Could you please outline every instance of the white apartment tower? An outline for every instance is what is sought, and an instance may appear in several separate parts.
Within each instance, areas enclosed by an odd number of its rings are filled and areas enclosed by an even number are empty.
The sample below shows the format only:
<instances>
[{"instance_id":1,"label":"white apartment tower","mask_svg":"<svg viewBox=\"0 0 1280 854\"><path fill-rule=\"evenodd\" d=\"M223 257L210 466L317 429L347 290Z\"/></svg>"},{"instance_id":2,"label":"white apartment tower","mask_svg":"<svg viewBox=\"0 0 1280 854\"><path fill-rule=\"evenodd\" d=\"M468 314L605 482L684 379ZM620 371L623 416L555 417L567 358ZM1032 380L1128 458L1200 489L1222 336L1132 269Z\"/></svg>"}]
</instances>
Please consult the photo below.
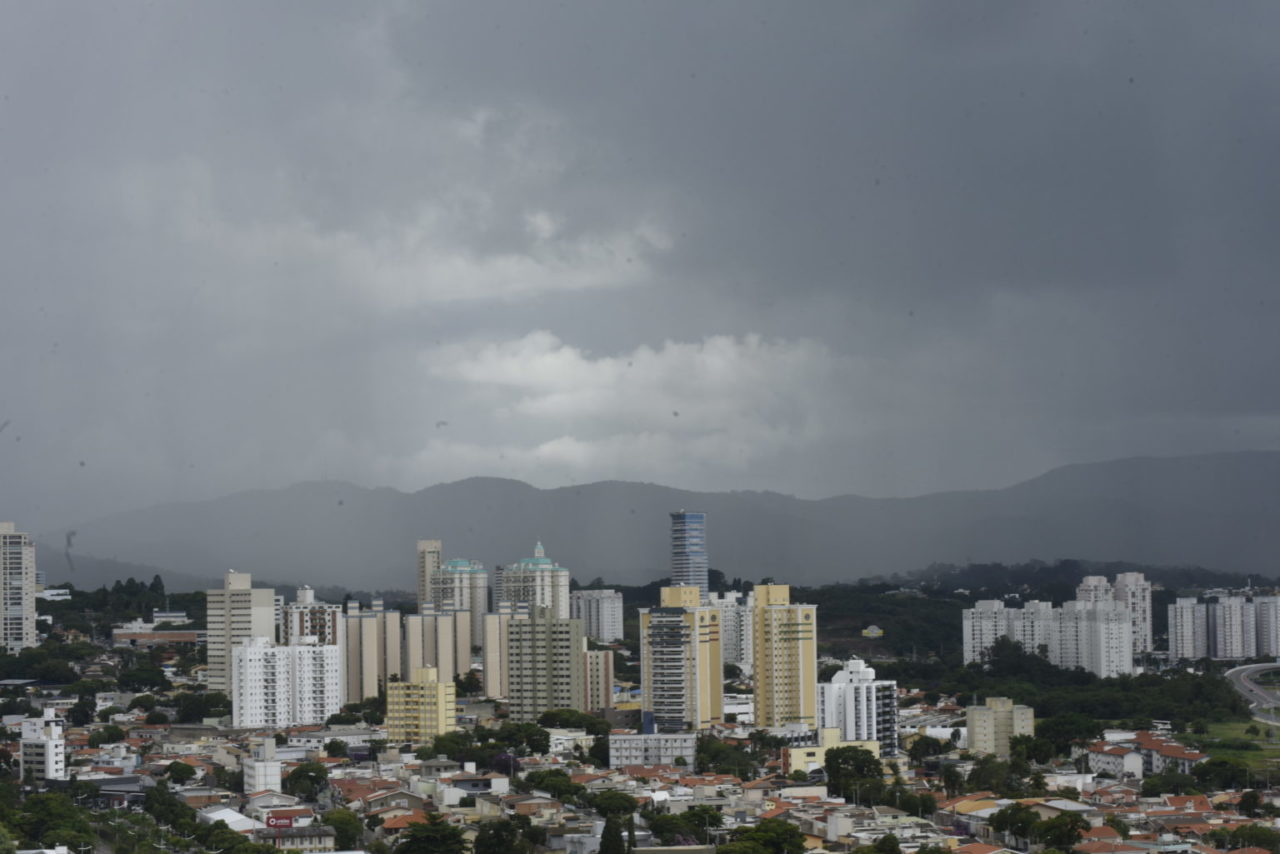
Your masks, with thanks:
<instances>
[{"instance_id":1,"label":"white apartment tower","mask_svg":"<svg viewBox=\"0 0 1280 854\"><path fill-rule=\"evenodd\" d=\"M749 675L752 670L753 646L753 618L754 598L752 593L743 594L736 591L729 591L722 594L714 593L708 595L708 605L720 610L721 642L724 663L735 665Z\"/></svg>"},{"instance_id":2,"label":"white apartment tower","mask_svg":"<svg viewBox=\"0 0 1280 854\"><path fill-rule=\"evenodd\" d=\"M0 648L10 654L17 654L20 650L36 646L38 642L35 619L36 562L34 544L26 533L17 532L13 522L0 522L0 602L4 608L0 625Z\"/></svg>"},{"instance_id":3,"label":"white apartment tower","mask_svg":"<svg viewBox=\"0 0 1280 854\"><path fill-rule=\"evenodd\" d=\"M619 590L581 590L572 592L570 607L572 618L582 620L587 637L602 643L609 643L623 639L623 596Z\"/></svg>"},{"instance_id":4,"label":"white apartment tower","mask_svg":"<svg viewBox=\"0 0 1280 854\"><path fill-rule=\"evenodd\" d=\"M252 637L232 650L232 682L233 726L244 728L266 727L277 728L325 723L329 716L340 711L342 704L341 651L338 646L319 644L315 638L302 638L299 643L281 646L261 637Z\"/></svg>"},{"instance_id":5,"label":"white apartment tower","mask_svg":"<svg viewBox=\"0 0 1280 854\"><path fill-rule=\"evenodd\" d=\"M1123 604L1129 611L1133 637L1133 652L1137 654L1152 651L1152 584L1140 573L1131 572L1117 574L1113 585L1103 576L1086 576L1077 588L1076 602L1098 603L1112 601Z\"/></svg>"},{"instance_id":6,"label":"white apartment tower","mask_svg":"<svg viewBox=\"0 0 1280 854\"><path fill-rule=\"evenodd\" d=\"M471 638L466 647L483 645L483 615L489 611L489 576L482 563L461 559L452 559L439 566L430 582L431 596L427 603L421 604L424 612L429 606L442 613L463 611L471 614L466 623L471 627Z\"/></svg>"},{"instance_id":7,"label":"white apartment tower","mask_svg":"<svg viewBox=\"0 0 1280 854\"><path fill-rule=\"evenodd\" d=\"M1216 603L1210 603L1207 610L1207 632L1211 644L1210 655L1216 659L1229 659L1252 658L1258 655L1256 617L1254 604L1240 596L1221 596Z\"/></svg>"},{"instance_id":8,"label":"white apartment tower","mask_svg":"<svg viewBox=\"0 0 1280 854\"><path fill-rule=\"evenodd\" d=\"M253 793L265 791L282 792L282 777L283 761L276 756L276 743L273 737L250 739L248 755L243 758L242 763L244 778L243 783L246 792Z\"/></svg>"},{"instance_id":9,"label":"white apartment tower","mask_svg":"<svg viewBox=\"0 0 1280 854\"><path fill-rule=\"evenodd\" d=\"M1199 602L1193 597L1177 598L1175 604L1168 606L1169 653L1172 663L1182 660L1197 661L1210 656L1208 629L1208 605Z\"/></svg>"},{"instance_id":10,"label":"white apartment tower","mask_svg":"<svg viewBox=\"0 0 1280 854\"><path fill-rule=\"evenodd\" d=\"M1030 601L1021 609L1008 608L998 600L982 600L962 613L964 663L980 662L999 638L1007 637L1020 643L1027 652L1045 655L1053 665L1070 669L1080 667L1104 678L1133 673L1133 627L1129 607L1109 596L1064 603L1059 609L1046 602Z\"/></svg>"},{"instance_id":11,"label":"white apartment tower","mask_svg":"<svg viewBox=\"0 0 1280 854\"><path fill-rule=\"evenodd\" d=\"M570 571L547 558L542 542L538 542L533 557L521 559L514 564L499 568L497 575L497 589L496 602L525 603L532 609L547 608L556 619L568 619L570 615Z\"/></svg>"},{"instance_id":12,"label":"white apartment tower","mask_svg":"<svg viewBox=\"0 0 1280 854\"><path fill-rule=\"evenodd\" d=\"M819 728L839 728L842 741L878 741L882 755L895 755L898 749L898 711L896 682L891 680L877 680L875 670L858 658L851 658L829 683L819 683Z\"/></svg>"},{"instance_id":13,"label":"white apartment tower","mask_svg":"<svg viewBox=\"0 0 1280 854\"><path fill-rule=\"evenodd\" d=\"M65 722L58 718L55 709L45 708L41 718L28 718L21 723L20 758L20 773L23 780L29 776L33 785L42 789L47 780L67 780L65 729Z\"/></svg>"},{"instance_id":14,"label":"white apartment tower","mask_svg":"<svg viewBox=\"0 0 1280 854\"><path fill-rule=\"evenodd\" d=\"M229 570L225 575L223 588L207 590L207 665L206 682L209 690L231 692L231 651L245 640L256 637L274 639L276 635L275 602L274 590L267 588L253 588L250 574Z\"/></svg>"}]
</instances>

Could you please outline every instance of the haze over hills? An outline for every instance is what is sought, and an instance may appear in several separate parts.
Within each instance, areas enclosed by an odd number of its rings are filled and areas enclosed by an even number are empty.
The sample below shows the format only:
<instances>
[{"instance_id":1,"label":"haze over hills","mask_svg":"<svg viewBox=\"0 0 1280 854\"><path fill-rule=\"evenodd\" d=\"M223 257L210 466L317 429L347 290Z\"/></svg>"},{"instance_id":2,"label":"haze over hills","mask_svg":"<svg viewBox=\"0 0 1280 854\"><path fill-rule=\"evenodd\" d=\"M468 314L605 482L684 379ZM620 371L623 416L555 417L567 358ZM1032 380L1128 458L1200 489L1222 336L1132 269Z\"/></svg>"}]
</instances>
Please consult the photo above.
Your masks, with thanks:
<instances>
[{"instance_id":1,"label":"haze over hills","mask_svg":"<svg viewBox=\"0 0 1280 854\"><path fill-rule=\"evenodd\" d=\"M311 483L116 514L75 526L74 556L156 567L197 579L217 577L228 567L280 582L342 585L351 589L412 588L416 542L419 538L442 538L447 556L479 560L489 566L531 555L536 540L580 581L646 582L668 573L668 511L684 508L707 510L710 563L732 577L816 584L917 569L931 564L1064 558L1130 561L1155 565L1197 565L1224 570L1274 575L1280 547L1280 452L1248 452L1169 458L1136 458L1063 467L1004 489L931 494L902 500L849 496L810 501L768 492L700 493L643 483L607 482L542 490L514 480L477 478L433 486L412 494L332 482ZM87 571L78 579L57 559L45 565L52 582L67 580L89 587ZM38 537L60 559L66 531L54 531ZM89 563L101 574L112 564Z\"/></svg>"}]
</instances>

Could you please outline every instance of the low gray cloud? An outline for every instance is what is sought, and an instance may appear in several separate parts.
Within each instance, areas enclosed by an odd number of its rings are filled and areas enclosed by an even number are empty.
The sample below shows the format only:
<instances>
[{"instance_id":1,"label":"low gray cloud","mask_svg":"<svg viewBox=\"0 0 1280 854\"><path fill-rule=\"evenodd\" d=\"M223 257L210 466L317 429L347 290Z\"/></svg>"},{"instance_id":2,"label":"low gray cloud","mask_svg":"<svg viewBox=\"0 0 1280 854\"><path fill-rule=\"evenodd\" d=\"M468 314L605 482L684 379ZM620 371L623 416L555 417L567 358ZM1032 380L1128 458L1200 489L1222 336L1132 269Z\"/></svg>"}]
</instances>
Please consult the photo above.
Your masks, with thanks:
<instances>
[{"instance_id":1,"label":"low gray cloud","mask_svg":"<svg viewBox=\"0 0 1280 854\"><path fill-rule=\"evenodd\" d=\"M474 474L513 476L546 486L604 478L640 479L699 489L772 489L810 497L848 492L888 495L1008 483L1062 463L1124 455L1277 447L1275 223L1280 206L1273 5L973 3L787 5L735 2L676 7L646 4L411 4L7 5L0 40L0 212L6 392L0 418L0 517L44 527L113 509L330 477L408 489Z\"/></svg>"}]
</instances>

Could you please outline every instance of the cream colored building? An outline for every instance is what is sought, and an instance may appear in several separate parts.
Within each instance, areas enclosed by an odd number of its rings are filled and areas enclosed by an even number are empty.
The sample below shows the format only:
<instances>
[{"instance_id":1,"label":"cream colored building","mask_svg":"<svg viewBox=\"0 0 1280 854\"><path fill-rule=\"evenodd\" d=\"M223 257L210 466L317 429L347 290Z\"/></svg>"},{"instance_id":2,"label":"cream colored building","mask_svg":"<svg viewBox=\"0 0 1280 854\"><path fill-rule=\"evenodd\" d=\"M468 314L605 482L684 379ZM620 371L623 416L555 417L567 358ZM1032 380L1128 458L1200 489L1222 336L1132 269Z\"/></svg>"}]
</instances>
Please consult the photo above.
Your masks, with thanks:
<instances>
[{"instance_id":1,"label":"cream colored building","mask_svg":"<svg viewBox=\"0 0 1280 854\"><path fill-rule=\"evenodd\" d=\"M790 585L756 585L753 590L753 643L755 727L777 727L798 723L815 729L818 721L816 629L816 606L790 603Z\"/></svg>"},{"instance_id":2,"label":"cream colored building","mask_svg":"<svg viewBox=\"0 0 1280 854\"><path fill-rule=\"evenodd\" d=\"M399 678L402 673L402 642L401 615L399 611L383 609L382 599L374 599L371 610L362 611L359 602L348 601L345 617L346 646L344 663L346 685L344 703L354 703L378 695L380 686L386 686L393 677Z\"/></svg>"},{"instance_id":3,"label":"cream colored building","mask_svg":"<svg viewBox=\"0 0 1280 854\"><path fill-rule=\"evenodd\" d=\"M585 704L582 710L591 713L596 713L613 707L613 694L614 672L613 660L614 652L610 650L586 650L584 654L585 680Z\"/></svg>"},{"instance_id":4,"label":"cream colored building","mask_svg":"<svg viewBox=\"0 0 1280 854\"><path fill-rule=\"evenodd\" d=\"M790 774L798 770L808 772L824 767L827 751L840 747L856 747L869 751L879 759L881 755L880 742L875 740L842 740L841 729L834 727L818 729L819 743L814 745L784 748L782 754L784 774Z\"/></svg>"},{"instance_id":5,"label":"cream colored building","mask_svg":"<svg viewBox=\"0 0 1280 854\"><path fill-rule=\"evenodd\" d=\"M640 611L640 659L643 714L652 716L657 732L676 732L705 729L723 722L723 665L720 634L720 609L701 605L701 589L695 586L662 587L659 607Z\"/></svg>"},{"instance_id":6,"label":"cream colored building","mask_svg":"<svg viewBox=\"0 0 1280 854\"><path fill-rule=\"evenodd\" d=\"M404 629L404 673L412 673L424 666L434 667L451 678L456 675L465 675L472 668L472 611L442 611L430 606L423 606L423 612L402 617Z\"/></svg>"},{"instance_id":7,"label":"cream colored building","mask_svg":"<svg viewBox=\"0 0 1280 854\"><path fill-rule=\"evenodd\" d=\"M418 540L417 545L418 601L420 605L425 604L433 604L433 582L442 565L442 541L438 539Z\"/></svg>"},{"instance_id":8,"label":"cream colored building","mask_svg":"<svg viewBox=\"0 0 1280 854\"><path fill-rule=\"evenodd\" d=\"M417 668L409 680L389 683L387 691L387 712L385 720L388 740L394 743L428 744L437 736L457 729L455 686L452 679L440 680L438 669L427 666Z\"/></svg>"},{"instance_id":9,"label":"cream colored building","mask_svg":"<svg viewBox=\"0 0 1280 854\"><path fill-rule=\"evenodd\" d=\"M531 608L544 607L550 609L552 616L563 619L570 618L570 571L547 557L542 542L537 542L533 558L525 558L499 569L496 576L495 591L495 602L524 603Z\"/></svg>"},{"instance_id":10,"label":"cream colored building","mask_svg":"<svg viewBox=\"0 0 1280 854\"><path fill-rule=\"evenodd\" d=\"M581 620L554 617L547 608L533 608L528 619L509 621L507 650L508 666L508 690L507 695L510 719L514 722L534 722L544 711L563 708L582 709L585 703L585 667L583 662L585 641Z\"/></svg>"},{"instance_id":11,"label":"cream colored building","mask_svg":"<svg viewBox=\"0 0 1280 854\"><path fill-rule=\"evenodd\" d=\"M1034 735L1035 718L1033 708L1014 704L1010 698L988 697L984 706L970 706L966 711L966 722L969 750L976 754L992 754L1001 759L1007 759L1010 754L1010 742L1013 737L1021 735Z\"/></svg>"},{"instance_id":12,"label":"cream colored building","mask_svg":"<svg viewBox=\"0 0 1280 854\"><path fill-rule=\"evenodd\" d=\"M270 588L253 588L250 574L230 570L225 574L223 588L206 591L207 611L207 659L206 682L209 691L231 692L231 654L233 649L250 638L259 637L274 641L276 637L275 591Z\"/></svg>"},{"instance_id":13,"label":"cream colored building","mask_svg":"<svg viewBox=\"0 0 1280 854\"><path fill-rule=\"evenodd\" d=\"M482 655L483 680L485 695L491 698L507 698L509 690L509 661L508 657L509 637L509 626L512 620L527 620L529 616L529 606L519 603L500 603L494 613L484 615L484 639Z\"/></svg>"},{"instance_id":14,"label":"cream colored building","mask_svg":"<svg viewBox=\"0 0 1280 854\"><path fill-rule=\"evenodd\" d=\"M35 595L37 584L35 547L27 533L17 532L13 522L0 522L0 598L3 602L3 612L0 616L0 649L15 656L23 649L36 646L39 642L35 621L36 617Z\"/></svg>"}]
</instances>

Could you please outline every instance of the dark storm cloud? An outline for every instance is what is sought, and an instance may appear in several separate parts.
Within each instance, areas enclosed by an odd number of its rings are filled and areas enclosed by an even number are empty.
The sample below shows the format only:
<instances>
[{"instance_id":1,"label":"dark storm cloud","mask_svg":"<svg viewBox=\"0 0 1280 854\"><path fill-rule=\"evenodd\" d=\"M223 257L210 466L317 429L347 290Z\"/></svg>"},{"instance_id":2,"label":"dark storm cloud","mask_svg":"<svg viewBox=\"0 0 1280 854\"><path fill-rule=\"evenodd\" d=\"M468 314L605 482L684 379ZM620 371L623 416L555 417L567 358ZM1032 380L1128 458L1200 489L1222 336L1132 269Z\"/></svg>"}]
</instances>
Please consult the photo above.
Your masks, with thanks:
<instances>
[{"instance_id":1,"label":"dark storm cloud","mask_svg":"<svg viewBox=\"0 0 1280 854\"><path fill-rule=\"evenodd\" d=\"M729 4L614 4L9 6L0 45L3 256L10 427L0 434L1 516L51 523L105 509L327 476L408 488L472 474L511 475L545 485L620 476L702 488L770 488L810 495L850 491L887 494L1006 483L1060 463L1120 455L1276 447L1274 224L1278 216L1275 6L1174 4Z\"/></svg>"}]
</instances>

